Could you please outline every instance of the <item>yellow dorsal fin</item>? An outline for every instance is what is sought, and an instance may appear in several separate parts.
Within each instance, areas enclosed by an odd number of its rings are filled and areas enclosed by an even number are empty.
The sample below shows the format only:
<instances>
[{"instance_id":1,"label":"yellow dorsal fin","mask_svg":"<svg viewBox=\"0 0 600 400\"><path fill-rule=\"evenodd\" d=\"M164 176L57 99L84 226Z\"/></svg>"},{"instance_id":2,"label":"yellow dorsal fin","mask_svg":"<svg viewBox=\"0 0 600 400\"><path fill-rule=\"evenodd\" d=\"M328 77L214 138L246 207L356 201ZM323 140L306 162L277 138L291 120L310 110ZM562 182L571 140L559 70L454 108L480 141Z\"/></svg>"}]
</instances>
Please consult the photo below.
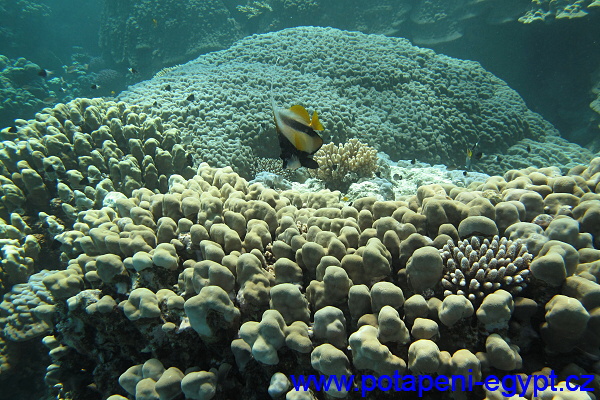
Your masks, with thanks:
<instances>
[{"instance_id":1,"label":"yellow dorsal fin","mask_svg":"<svg viewBox=\"0 0 600 400\"><path fill-rule=\"evenodd\" d=\"M309 115L307 111L303 106L299 105L295 105L289 108L290 111L295 114L302 118L302 119L306 124L310 124L310 119Z\"/></svg>"},{"instance_id":2,"label":"yellow dorsal fin","mask_svg":"<svg viewBox=\"0 0 600 400\"><path fill-rule=\"evenodd\" d=\"M316 111L314 111L313 114L312 119L310 123L310 125L314 130L318 130L319 131L324 129L322 125L319 120L318 115Z\"/></svg>"}]
</instances>

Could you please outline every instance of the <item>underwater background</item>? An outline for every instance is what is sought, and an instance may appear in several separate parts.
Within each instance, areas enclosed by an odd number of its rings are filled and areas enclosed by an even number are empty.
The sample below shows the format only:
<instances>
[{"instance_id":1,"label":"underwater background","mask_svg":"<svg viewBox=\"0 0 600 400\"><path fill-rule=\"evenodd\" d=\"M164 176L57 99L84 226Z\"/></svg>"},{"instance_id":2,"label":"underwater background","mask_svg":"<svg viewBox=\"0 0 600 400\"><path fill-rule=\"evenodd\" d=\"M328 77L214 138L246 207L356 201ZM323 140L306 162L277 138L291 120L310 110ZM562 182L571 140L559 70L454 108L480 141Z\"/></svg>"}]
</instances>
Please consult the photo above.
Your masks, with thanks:
<instances>
[{"instance_id":1,"label":"underwater background","mask_svg":"<svg viewBox=\"0 0 600 400\"><path fill-rule=\"evenodd\" d=\"M471 377L480 382L490 377L556 377L558 386L535 393L529 386L502 393L482 387L460 391L432 390L429 398L502 399L521 393L529 399L596 399L600 385L600 1L596 0L330 0L48 1L0 0L0 375L0 399L274 399L385 398L399 394L380 389L369 391L362 377L401 374ZM346 389L294 391L293 376L352 377ZM319 167L287 170L288 152ZM582 385L589 378L591 391L568 391L569 376ZM420 397L408 383L401 396Z\"/></svg>"}]
</instances>

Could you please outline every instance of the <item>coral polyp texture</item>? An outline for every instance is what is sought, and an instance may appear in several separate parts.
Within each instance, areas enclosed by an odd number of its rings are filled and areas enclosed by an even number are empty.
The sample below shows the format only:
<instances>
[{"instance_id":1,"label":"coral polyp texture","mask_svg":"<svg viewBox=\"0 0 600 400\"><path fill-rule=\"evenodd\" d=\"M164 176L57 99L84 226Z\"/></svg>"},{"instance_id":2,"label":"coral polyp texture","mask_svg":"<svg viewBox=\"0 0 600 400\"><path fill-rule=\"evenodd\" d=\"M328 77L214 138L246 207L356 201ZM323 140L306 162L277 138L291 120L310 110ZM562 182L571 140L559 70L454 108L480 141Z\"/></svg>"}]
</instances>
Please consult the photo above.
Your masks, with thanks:
<instances>
[{"instance_id":1,"label":"coral polyp texture","mask_svg":"<svg viewBox=\"0 0 600 400\"><path fill-rule=\"evenodd\" d=\"M167 120L185 136L189 136L200 158L215 167L231 166L243 176L249 168L240 161L253 152L260 157L278 157L279 151L272 114L269 90L272 82L276 106L286 108L298 104L317 111L324 126L325 142L344 143L353 138L388 154L393 159L417 159L425 162L464 166L466 150L478 141L482 149L493 149L505 158L505 164L490 162L484 164L484 172L500 174L510 168L521 168L531 165L542 167L547 162L564 167L587 162L593 157L588 151L559 139L557 130L535 113L528 110L522 98L504 82L485 70L476 62L455 59L412 45L404 39L342 31L330 28L302 27L244 38L225 50L204 55L158 77L133 86L118 96L124 101L148 107L147 114ZM535 143L560 141L561 151L548 151L538 158ZM530 138L534 151L528 154L521 142ZM495 154L488 154L489 160L496 159ZM195 99L186 101L192 93Z\"/></svg>"}]
</instances>

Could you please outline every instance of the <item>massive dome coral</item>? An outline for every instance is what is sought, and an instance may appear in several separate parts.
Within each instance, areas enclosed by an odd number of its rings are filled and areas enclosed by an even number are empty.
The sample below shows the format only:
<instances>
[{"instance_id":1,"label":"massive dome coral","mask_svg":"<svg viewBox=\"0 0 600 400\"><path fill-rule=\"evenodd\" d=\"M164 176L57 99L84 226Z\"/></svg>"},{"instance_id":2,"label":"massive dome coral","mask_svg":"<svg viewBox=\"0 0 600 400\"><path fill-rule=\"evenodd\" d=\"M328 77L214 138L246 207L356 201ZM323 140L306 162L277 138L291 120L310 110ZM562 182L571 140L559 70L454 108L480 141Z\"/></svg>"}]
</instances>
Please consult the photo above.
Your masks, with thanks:
<instances>
[{"instance_id":1,"label":"massive dome coral","mask_svg":"<svg viewBox=\"0 0 600 400\"><path fill-rule=\"evenodd\" d=\"M466 150L477 142L484 152L502 153L525 138L553 142L559 133L537 114L530 111L518 94L475 62L459 60L414 46L404 39L342 31L330 28L303 27L244 38L226 50L208 54L148 81L135 85L120 95L120 99L150 107L149 113L169 121L186 134L191 135L200 157L213 166L231 165L241 174L248 167L240 163L245 157L231 156L253 152L260 156L278 157L277 141L272 122L269 88L272 83L276 106L281 107L302 104L308 109L318 111L324 124L326 141L344 143L350 138L355 138L389 154L394 159L417 159L428 162L464 166ZM518 151L504 157L504 165L490 159L485 165L486 172L500 173L508 167L523 167L550 160L562 165L578 161L587 162L591 156L583 150L568 151L569 159L561 158L561 152L543 152L544 156L528 164L529 153ZM194 94L194 101L188 101L190 94Z\"/></svg>"}]
</instances>

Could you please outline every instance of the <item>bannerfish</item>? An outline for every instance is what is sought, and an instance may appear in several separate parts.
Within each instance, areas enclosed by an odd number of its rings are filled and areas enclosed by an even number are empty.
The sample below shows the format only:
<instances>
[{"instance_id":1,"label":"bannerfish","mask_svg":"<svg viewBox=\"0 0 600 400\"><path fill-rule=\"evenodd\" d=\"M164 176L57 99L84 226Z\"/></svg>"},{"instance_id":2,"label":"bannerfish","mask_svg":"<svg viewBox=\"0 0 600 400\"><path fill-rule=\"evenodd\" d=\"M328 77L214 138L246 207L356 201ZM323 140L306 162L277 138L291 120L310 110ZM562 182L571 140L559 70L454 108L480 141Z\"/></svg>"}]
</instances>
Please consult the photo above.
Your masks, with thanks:
<instances>
[{"instance_id":1,"label":"bannerfish","mask_svg":"<svg viewBox=\"0 0 600 400\"><path fill-rule=\"evenodd\" d=\"M466 156L465 165L465 169L468 170L471 168L472 162L475 155L475 159L479 159L482 157L483 153L480 152L476 153L475 152L480 142L476 142L472 147L467 149Z\"/></svg>"},{"instance_id":2,"label":"bannerfish","mask_svg":"<svg viewBox=\"0 0 600 400\"><path fill-rule=\"evenodd\" d=\"M37 74L38 74L38 76L45 78L50 76L54 74L53 71L52 71L45 69L40 69Z\"/></svg>"},{"instance_id":3,"label":"bannerfish","mask_svg":"<svg viewBox=\"0 0 600 400\"><path fill-rule=\"evenodd\" d=\"M138 73L137 69L133 68L135 67L131 67L127 69L129 70L128 71L133 74L137 74Z\"/></svg>"},{"instance_id":4,"label":"bannerfish","mask_svg":"<svg viewBox=\"0 0 600 400\"><path fill-rule=\"evenodd\" d=\"M93 84L89 87L93 90L95 90L100 89L100 85L94 84Z\"/></svg>"},{"instance_id":5,"label":"bannerfish","mask_svg":"<svg viewBox=\"0 0 600 400\"><path fill-rule=\"evenodd\" d=\"M271 103L281 151L280 157L283 161L283 168L293 170L303 166L308 168L315 169L319 167L318 163L312 158L313 154L320 149L323 144L323 138L316 132L324 129L319 120L317 112L315 110L311 118L307 110L302 105L295 105L287 109L276 109L274 101L271 97Z\"/></svg>"}]
</instances>

